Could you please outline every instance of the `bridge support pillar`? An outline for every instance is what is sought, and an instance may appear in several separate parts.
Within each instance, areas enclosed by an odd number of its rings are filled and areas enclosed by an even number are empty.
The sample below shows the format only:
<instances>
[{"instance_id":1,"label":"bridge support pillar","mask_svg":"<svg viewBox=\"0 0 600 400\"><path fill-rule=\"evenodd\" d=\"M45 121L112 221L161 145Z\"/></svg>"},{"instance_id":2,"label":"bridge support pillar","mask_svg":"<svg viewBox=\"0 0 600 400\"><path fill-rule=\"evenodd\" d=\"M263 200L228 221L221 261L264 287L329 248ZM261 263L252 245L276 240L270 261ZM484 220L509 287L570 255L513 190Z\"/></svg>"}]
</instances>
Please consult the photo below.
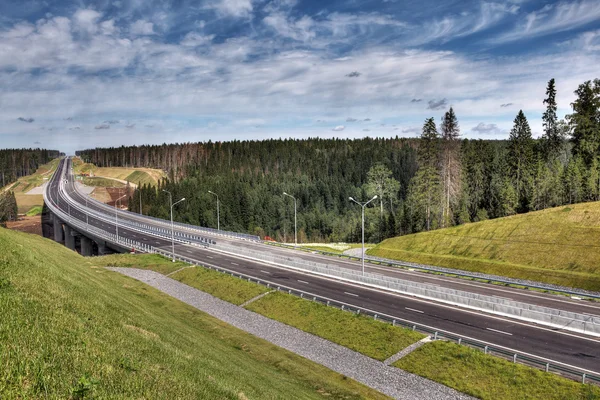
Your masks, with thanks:
<instances>
[{"instance_id":1,"label":"bridge support pillar","mask_svg":"<svg viewBox=\"0 0 600 400\"><path fill-rule=\"evenodd\" d=\"M55 215L53 217L53 226L54 240L61 243L64 242L64 236L62 223L59 218Z\"/></svg>"},{"instance_id":2,"label":"bridge support pillar","mask_svg":"<svg viewBox=\"0 0 600 400\"><path fill-rule=\"evenodd\" d=\"M104 241L98 241L100 242L96 242L98 247L98 253L100 256L109 254L109 252L107 250L107 249L106 245Z\"/></svg>"},{"instance_id":3,"label":"bridge support pillar","mask_svg":"<svg viewBox=\"0 0 600 400\"><path fill-rule=\"evenodd\" d=\"M75 239L76 233L71 227L66 224L64 225L65 235L65 246L71 250L75 250Z\"/></svg>"},{"instance_id":4,"label":"bridge support pillar","mask_svg":"<svg viewBox=\"0 0 600 400\"><path fill-rule=\"evenodd\" d=\"M81 236L80 241L81 239L81 255L87 257L92 256L93 254L93 249L92 240L85 236Z\"/></svg>"}]
</instances>

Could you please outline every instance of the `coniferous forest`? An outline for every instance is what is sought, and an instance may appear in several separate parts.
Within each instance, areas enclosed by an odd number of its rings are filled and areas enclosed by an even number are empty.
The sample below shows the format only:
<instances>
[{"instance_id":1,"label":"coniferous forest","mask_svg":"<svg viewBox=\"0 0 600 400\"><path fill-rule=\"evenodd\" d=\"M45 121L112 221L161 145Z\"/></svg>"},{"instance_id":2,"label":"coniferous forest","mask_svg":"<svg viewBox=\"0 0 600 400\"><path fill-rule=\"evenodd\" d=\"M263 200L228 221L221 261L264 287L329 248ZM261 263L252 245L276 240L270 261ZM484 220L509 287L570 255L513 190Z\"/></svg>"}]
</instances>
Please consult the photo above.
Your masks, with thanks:
<instances>
[{"instance_id":1,"label":"coniferous forest","mask_svg":"<svg viewBox=\"0 0 600 400\"><path fill-rule=\"evenodd\" d=\"M163 218L169 218L168 195L161 190L171 191L176 199L185 197L186 201L175 207L175 220L210 227L217 227L216 198L209 190L219 195L221 229L252 233L284 241L293 241L294 203L284 192L296 197L298 210L298 238L300 242L333 241L359 242L361 233L361 209L349 197L365 202L377 194L378 198L370 204L366 214L366 241L376 242L392 236L418 232L579 202L600 200L600 80L586 81L575 90L576 99L571 105L572 113L558 120L555 81L551 79L545 92L542 137L534 139L526 116L521 110L516 116L508 138L504 141L461 140L459 116L450 107L436 124L435 117L425 120L420 139L319 139L212 142L95 149L77 152L84 160L102 166L131 166L161 168L168 172L169 178L161 181L157 187L143 186L133 194L130 204L131 211L139 212L140 196L143 213Z\"/></svg>"},{"instance_id":2,"label":"coniferous forest","mask_svg":"<svg viewBox=\"0 0 600 400\"><path fill-rule=\"evenodd\" d=\"M42 165L47 163L60 155L59 151L42 149L0 149L0 187L3 187L15 181L19 178L33 173Z\"/></svg>"}]
</instances>

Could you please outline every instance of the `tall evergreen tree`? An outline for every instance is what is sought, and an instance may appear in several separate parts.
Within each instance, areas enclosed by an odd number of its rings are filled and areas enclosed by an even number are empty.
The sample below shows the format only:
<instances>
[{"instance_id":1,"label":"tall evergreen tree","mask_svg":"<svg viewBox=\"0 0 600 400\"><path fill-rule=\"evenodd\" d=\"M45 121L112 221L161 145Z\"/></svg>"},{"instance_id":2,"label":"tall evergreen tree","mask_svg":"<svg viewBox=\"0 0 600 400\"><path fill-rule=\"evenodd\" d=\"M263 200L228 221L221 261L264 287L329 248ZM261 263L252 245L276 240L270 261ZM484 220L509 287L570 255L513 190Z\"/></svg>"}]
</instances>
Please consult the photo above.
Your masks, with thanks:
<instances>
[{"instance_id":1,"label":"tall evergreen tree","mask_svg":"<svg viewBox=\"0 0 600 400\"><path fill-rule=\"evenodd\" d=\"M533 148L534 142L533 142L531 130L526 117L521 109L514 120L514 125L509 136L509 165L511 176L515 183L516 191L520 204L520 209L526 212L528 205L528 192L530 180L531 168L533 161Z\"/></svg>"},{"instance_id":2,"label":"tall evergreen tree","mask_svg":"<svg viewBox=\"0 0 600 400\"><path fill-rule=\"evenodd\" d=\"M574 93L577 95L577 99L572 103L573 113L567 117L572 126L573 152L574 155L580 155L588 167L598 154L600 145L600 78L593 81L595 82L588 81L580 85Z\"/></svg>"},{"instance_id":3,"label":"tall evergreen tree","mask_svg":"<svg viewBox=\"0 0 600 400\"><path fill-rule=\"evenodd\" d=\"M556 94L555 81L553 77L548 83L546 94L546 98L543 102L546 106L546 110L543 115L542 118L544 129L543 141L544 145L544 155L547 161L551 161L558 156L561 150L563 139L558 124L557 111Z\"/></svg>"},{"instance_id":4,"label":"tall evergreen tree","mask_svg":"<svg viewBox=\"0 0 600 400\"><path fill-rule=\"evenodd\" d=\"M435 204L441 204L440 189L439 156L439 137L435 123L434 118L428 118L424 124L418 151L418 156L419 168L411 184L411 197L413 206L422 209L425 222L424 228L429 231L432 227L432 221L435 214Z\"/></svg>"},{"instance_id":5,"label":"tall evergreen tree","mask_svg":"<svg viewBox=\"0 0 600 400\"><path fill-rule=\"evenodd\" d=\"M442 206L442 226L447 226L452 219L451 205L456 203L460 193L461 174L460 155L460 141L459 143L460 130L457 119L452 107L443 115L441 127L442 151L441 168L443 193L442 197L443 201Z\"/></svg>"}]
</instances>

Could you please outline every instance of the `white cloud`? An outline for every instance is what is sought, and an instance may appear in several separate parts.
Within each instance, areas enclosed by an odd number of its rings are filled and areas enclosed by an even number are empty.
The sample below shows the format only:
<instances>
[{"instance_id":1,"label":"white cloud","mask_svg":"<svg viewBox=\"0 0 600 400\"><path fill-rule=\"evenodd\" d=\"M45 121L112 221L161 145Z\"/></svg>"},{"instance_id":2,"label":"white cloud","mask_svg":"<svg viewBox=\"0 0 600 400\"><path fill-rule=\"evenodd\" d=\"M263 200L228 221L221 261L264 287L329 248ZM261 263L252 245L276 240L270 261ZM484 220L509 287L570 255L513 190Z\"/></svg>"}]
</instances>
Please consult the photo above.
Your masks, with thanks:
<instances>
[{"instance_id":1,"label":"white cloud","mask_svg":"<svg viewBox=\"0 0 600 400\"><path fill-rule=\"evenodd\" d=\"M335 127L331 130L333 131L340 132L338 131L343 131L345 128L345 126L341 125Z\"/></svg>"},{"instance_id":2,"label":"white cloud","mask_svg":"<svg viewBox=\"0 0 600 400\"><path fill-rule=\"evenodd\" d=\"M148 35L153 35L154 33L154 24L151 22L143 20L137 20L132 24L130 28L130 32L134 35L141 35L139 36Z\"/></svg>"},{"instance_id":3,"label":"white cloud","mask_svg":"<svg viewBox=\"0 0 600 400\"><path fill-rule=\"evenodd\" d=\"M241 18L242 17L248 17L252 13L253 9L252 0L214 0L208 7L213 9L219 14L224 16Z\"/></svg>"},{"instance_id":4,"label":"white cloud","mask_svg":"<svg viewBox=\"0 0 600 400\"><path fill-rule=\"evenodd\" d=\"M73 26L80 32L90 34L95 34L98 30L98 20L101 18L102 14L94 10L90 9L79 9L74 13L73 18Z\"/></svg>"},{"instance_id":5,"label":"white cloud","mask_svg":"<svg viewBox=\"0 0 600 400\"><path fill-rule=\"evenodd\" d=\"M490 42L495 43L500 43L507 42L570 30L589 24L600 19L600 2L596 0L579 0L581 1L563 2L552 4L548 4L538 10L528 13L520 23L512 31L491 39Z\"/></svg>"},{"instance_id":6,"label":"white cloud","mask_svg":"<svg viewBox=\"0 0 600 400\"><path fill-rule=\"evenodd\" d=\"M482 122L481 122L476 126L472 128L471 127L471 131L476 132L480 134L492 134L499 133L502 131L498 128L497 124L486 124Z\"/></svg>"}]
</instances>

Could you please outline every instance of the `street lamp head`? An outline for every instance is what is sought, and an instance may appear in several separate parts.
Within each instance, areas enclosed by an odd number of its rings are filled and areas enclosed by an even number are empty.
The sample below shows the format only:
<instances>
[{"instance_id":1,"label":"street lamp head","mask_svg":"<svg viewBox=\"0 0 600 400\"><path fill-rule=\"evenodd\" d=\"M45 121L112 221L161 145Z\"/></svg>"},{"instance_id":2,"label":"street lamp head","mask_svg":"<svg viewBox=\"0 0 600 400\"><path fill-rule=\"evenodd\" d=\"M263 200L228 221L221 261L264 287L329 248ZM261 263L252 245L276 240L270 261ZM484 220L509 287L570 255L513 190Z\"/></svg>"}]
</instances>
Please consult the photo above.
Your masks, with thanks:
<instances>
[{"instance_id":1,"label":"street lamp head","mask_svg":"<svg viewBox=\"0 0 600 400\"><path fill-rule=\"evenodd\" d=\"M350 202L351 201L354 201L353 197L349 197Z\"/></svg>"},{"instance_id":2,"label":"street lamp head","mask_svg":"<svg viewBox=\"0 0 600 400\"><path fill-rule=\"evenodd\" d=\"M187 198L183 198L179 201L185 201L186 199Z\"/></svg>"},{"instance_id":3,"label":"street lamp head","mask_svg":"<svg viewBox=\"0 0 600 400\"><path fill-rule=\"evenodd\" d=\"M288 195L287 192L283 192L284 195Z\"/></svg>"},{"instance_id":4,"label":"street lamp head","mask_svg":"<svg viewBox=\"0 0 600 400\"><path fill-rule=\"evenodd\" d=\"M378 195L376 195L372 198L373 200L378 198Z\"/></svg>"}]
</instances>

